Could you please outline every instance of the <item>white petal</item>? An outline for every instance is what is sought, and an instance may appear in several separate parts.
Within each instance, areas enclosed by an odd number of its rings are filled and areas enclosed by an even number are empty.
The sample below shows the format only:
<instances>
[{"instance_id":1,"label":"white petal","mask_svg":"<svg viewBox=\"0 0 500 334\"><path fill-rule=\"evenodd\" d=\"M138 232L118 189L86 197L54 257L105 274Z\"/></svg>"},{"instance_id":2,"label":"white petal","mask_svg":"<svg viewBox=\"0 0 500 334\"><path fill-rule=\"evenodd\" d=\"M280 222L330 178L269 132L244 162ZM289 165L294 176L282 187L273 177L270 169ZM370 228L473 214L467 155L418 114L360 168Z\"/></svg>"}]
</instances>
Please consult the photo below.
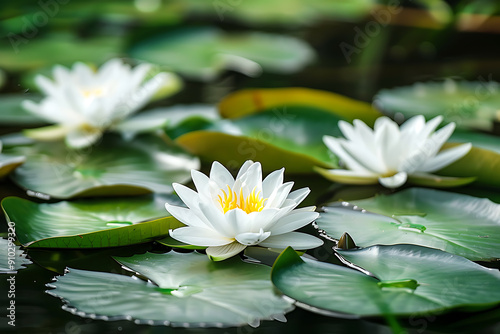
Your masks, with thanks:
<instances>
[{"instance_id":1,"label":"white petal","mask_svg":"<svg viewBox=\"0 0 500 334\"><path fill-rule=\"evenodd\" d=\"M407 173L405 172L400 172L390 177L380 177L379 180L380 184L387 188L396 188L402 186L407 180Z\"/></svg>"},{"instance_id":2,"label":"white petal","mask_svg":"<svg viewBox=\"0 0 500 334\"><path fill-rule=\"evenodd\" d=\"M92 145L96 143L102 136L102 132L97 129L94 131L88 131L77 128L77 129L72 130L67 134L66 139L66 144L70 147L77 149L84 148Z\"/></svg>"},{"instance_id":3,"label":"white petal","mask_svg":"<svg viewBox=\"0 0 500 334\"><path fill-rule=\"evenodd\" d=\"M256 245L268 238L271 234L271 232L264 232L262 228L258 233L248 232L238 234L235 238L240 243L247 246L251 246Z\"/></svg>"},{"instance_id":4,"label":"white petal","mask_svg":"<svg viewBox=\"0 0 500 334\"><path fill-rule=\"evenodd\" d=\"M232 187L234 183L234 179L230 172L221 164L217 161L214 161L211 167L210 174L210 179L214 181L218 186L219 188L223 189L227 189L227 186Z\"/></svg>"},{"instance_id":5,"label":"white petal","mask_svg":"<svg viewBox=\"0 0 500 334\"><path fill-rule=\"evenodd\" d=\"M234 242L224 246L214 247L209 247L205 250L210 259L214 261L221 261L236 255L243 251L247 246L243 245L236 241Z\"/></svg>"},{"instance_id":6,"label":"white petal","mask_svg":"<svg viewBox=\"0 0 500 334\"><path fill-rule=\"evenodd\" d=\"M379 155L379 157L384 166L386 171L391 170L397 170L399 163L402 154L399 152L402 147L400 147L400 133L398 125L395 122L392 121L388 122L382 122L375 134L375 141ZM376 123L376 127L379 123Z\"/></svg>"},{"instance_id":7,"label":"white petal","mask_svg":"<svg viewBox=\"0 0 500 334\"><path fill-rule=\"evenodd\" d=\"M372 172L372 170L359 161L352 157L348 151L344 147L341 143L345 140L327 136L323 136L323 141L328 148L336 155L337 155L342 162L351 170L361 171L366 173L368 172Z\"/></svg>"},{"instance_id":8,"label":"white petal","mask_svg":"<svg viewBox=\"0 0 500 334\"><path fill-rule=\"evenodd\" d=\"M234 236L232 228L227 224L225 215L219 208L215 207L213 203L200 202L199 207L202 213L207 220L206 224L207 223L211 225L213 229L222 235L227 236L225 237L230 237Z\"/></svg>"},{"instance_id":9,"label":"white petal","mask_svg":"<svg viewBox=\"0 0 500 334\"><path fill-rule=\"evenodd\" d=\"M310 223L319 217L319 213L307 211L308 212L297 212L293 211L287 215L279 220L269 228L273 236L274 236L290 232L298 229Z\"/></svg>"},{"instance_id":10,"label":"white petal","mask_svg":"<svg viewBox=\"0 0 500 334\"><path fill-rule=\"evenodd\" d=\"M303 188L302 188L289 193L287 199L294 201L297 205L301 203L308 195L310 193L310 189L307 187Z\"/></svg>"},{"instance_id":11,"label":"white petal","mask_svg":"<svg viewBox=\"0 0 500 334\"><path fill-rule=\"evenodd\" d=\"M273 248L284 249L289 246L299 250L304 249L309 249L318 247L322 245L323 241L318 238L308 234L297 232L289 232L289 233L278 235L276 236L272 235L258 245L264 247Z\"/></svg>"},{"instance_id":12,"label":"white petal","mask_svg":"<svg viewBox=\"0 0 500 334\"><path fill-rule=\"evenodd\" d=\"M293 182L287 182L280 186L268 199L265 204L265 208L277 208L281 207L283 203L287 198L293 186Z\"/></svg>"},{"instance_id":13,"label":"white petal","mask_svg":"<svg viewBox=\"0 0 500 334\"><path fill-rule=\"evenodd\" d=\"M245 173L239 175L236 180L234 185L235 189L233 190L239 193L240 189L237 189L237 182L243 191L243 194L246 198L254 189L257 193L262 191L262 174L261 165L258 161L249 166Z\"/></svg>"},{"instance_id":14,"label":"white petal","mask_svg":"<svg viewBox=\"0 0 500 334\"><path fill-rule=\"evenodd\" d=\"M249 227L248 231L259 231L262 227L262 229L267 230L267 226L275 220L279 219L279 215L283 209L275 208L266 208L259 212L253 212L248 215L249 223Z\"/></svg>"},{"instance_id":15,"label":"white petal","mask_svg":"<svg viewBox=\"0 0 500 334\"><path fill-rule=\"evenodd\" d=\"M197 170L192 169L194 170L191 171L191 176L194 184L197 190L198 194L207 194L209 191L209 185L210 179L204 174Z\"/></svg>"},{"instance_id":16,"label":"white petal","mask_svg":"<svg viewBox=\"0 0 500 334\"><path fill-rule=\"evenodd\" d=\"M239 234L252 231L252 228L249 215L241 209L237 208L227 211L224 216L226 220L224 225L219 225L218 229L219 228L224 230L223 234L229 236L233 237Z\"/></svg>"},{"instance_id":17,"label":"white petal","mask_svg":"<svg viewBox=\"0 0 500 334\"><path fill-rule=\"evenodd\" d=\"M419 168L418 172L428 172L432 173L441 169L456 161L466 155L470 150L472 146L469 142L465 144L461 145L444 150L434 157L428 160Z\"/></svg>"},{"instance_id":18,"label":"white petal","mask_svg":"<svg viewBox=\"0 0 500 334\"><path fill-rule=\"evenodd\" d=\"M175 183L172 184L174 190L180 198L188 208L198 208L199 206L199 198L198 193L197 193L191 189L181 184Z\"/></svg>"},{"instance_id":19,"label":"white petal","mask_svg":"<svg viewBox=\"0 0 500 334\"><path fill-rule=\"evenodd\" d=\"M238 173L236 178L238 179L239 178L248 170L248 168L254 164L254 162L250 160L247 160L241 167Z\"/></svg>"},{"instance_id":20,"label":"white petal","mask_svg":"<svg viewBox=\"0 0 500 334\"><path fill-rule=\"evenodd\" d=\"M214 230L188 226L189 227L181 227L170 231L170 236L175 239L182 242L190 245L203 246L219 246L226 245L234 241L234 239L228 238L225 237L215 231Z\"/></svg>"},{"instance_id":21,"label":"white petal","mask_svg":"<svg viewBox=\"0 0 500 334\"><path fill-rule=\"evenodd\" d=\"M264 198L268 198L272 193L273 191L283 184L284 167L279 170L276 170L271 173L263 180L262 185L262 195Z\"/></svg>"},{"instance_id":22,"label":"white petal","mask_svg":"<svg viewBox=\"0 0 500 334\"><path fill-rule=\"evenodd\" d=\"M185 208L171 205L167 203L165 205L166 209L171 215L184 224L188 226L200 227L205 228L210 228L198 217L195 214L192 210Z\"/></svg>"}]
</instances>

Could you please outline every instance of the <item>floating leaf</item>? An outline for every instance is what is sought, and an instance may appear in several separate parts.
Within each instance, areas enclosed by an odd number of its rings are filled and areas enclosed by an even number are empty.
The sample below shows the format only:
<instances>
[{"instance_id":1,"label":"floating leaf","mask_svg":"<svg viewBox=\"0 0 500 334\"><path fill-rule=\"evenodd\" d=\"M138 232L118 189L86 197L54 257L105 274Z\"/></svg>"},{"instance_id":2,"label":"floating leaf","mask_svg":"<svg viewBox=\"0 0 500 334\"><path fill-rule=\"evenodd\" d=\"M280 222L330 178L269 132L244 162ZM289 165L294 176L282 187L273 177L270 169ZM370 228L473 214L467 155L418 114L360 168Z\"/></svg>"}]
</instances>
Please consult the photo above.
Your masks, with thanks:
<instances>
[{"instance_id":1,"label":"floating leaf","mask_svg":"<svg viewBox=\"0 0 500 334\"><path fill-rule=\"evenodd\" d=\"M85 271L73 269L48 286L53 288L49 293L66 301L65 309L78 315L109 320L124 319L135 319L137 323L160 324L189 327L221 327L247 325L258 326L261 320L274 319L284 320L284 314L293 308L291 304L273 291L273 286L269 279L270 268L262 265L245 263L235 258L221 262L212 262L204 255L197 253L179 253L171 252L164 254L147 253L126 258L115 258L122 264L148 278L151 282L147 282L131 277L108 273Z\"/></svg>"},{"instance_id":2,"label":"floating leaf","mask_svg":"<svg viewBox=\"0 0 500 334\"><path fill-rule=\"evenodd\" d=\"M220 102L219 109L222 116L228 118L236 118L259 112L276 108L278 109L286 107L295 106L310 107L320 109L326 112L330 112L347 121L352 121L359 118L369 125L373 125L376 119L382 115L377 111L368 103L356 100L330 92L305 88L273 88L271 89L247 89L238 91L227 96Z\"/></svg>"},{"instance_id":3,"label":"floating leaf","mask_svg":"<svg viewBox=\"0 0 500 334\"><path fill-rule=\"evenodd\" d=\"M337 159L322 142L322 136L326 134L339 135L340 131L337 125L339 117L312 107L288 107L286 108L269 110L237 119L224 120L210 124L203 130L189 132L177 138L176 142L188 151L208 161L216 160L232 168L237 166L250 159L262 162L264 170L275 170L285 166L290 173L304 173L311 172L314 166L321 166L327 168L336 167Z\"/></svg>"},{"instance_id":4,"label":"floating leaf","mask_svg":"<svg viewBox=\"0 0 500 334\"><path fill-rule=\"evenodd\" d=\"M0 125L5 126L13 126L17 125L24 126L38 126L46 124L46 121L32 114L21 107L21 101L28 99L32 100L37 103L41 100L41 96L29 94L8 94L6 95L0 95L0 105L2 106L2 110L0 113Z\"/></svg>"},{"instance_id":5,"label":"floating leaf","mask_svg":"<svg viewBox=\"0 0 500 334\"><path fill-rule=\"evenodd\" d=\"M492 81L484 81L472 82L447 79L443 82L435 82L417 83L411 86L401 87L381 90L374 98L376 106L382 111L395 116L401 114L406 118L421 114L429 119L442 114L446 123L455 122L458 127L491 130L493 121L496 117L500 100L500 84Z\"/></svg>"},{"instance_id":6,"label":"floating leaf","mask_svg":"<svg viewBox=\"0 0 500 334\"><path fill-rule=\"evenodd\" d=\"M369 248L358 250L338 251L344 258L374 275L373 277L356 270L337 265L312 260L302 259L290 248L286 249L275 262L271 275L273 283L286 295L298 301L297 305L316 312L332 314L349 317L357 316L414 315L432 312L439 312L458 307L489 307L500 302L500 290L494 288L500 285L500 271L483 267L462 257L434 249L412 245L396 245L394 246L373 246Z\"/></svg>"},{"instance_id":7,"label":"floating leaf","mask_svg":"<svg viewBox=\"0 0 500 334\"><path fill-rule=\"evenodd\" d=\"M466 176L472 176L476 177L476 183L487 186L500 187L500 173L498 173L500 166L500 154L497 149L491 150L490 144L491 145L499 140L493 139L481 139L478 143L478 147L473 146L469 152L465 156L437 172L441 175L446 175L455 177ZM443 149L450 148L459 144L449 142L443 145ZM454 139L452 140L463 141L459 139ZM472 140L472 135L468 137ZM489 143L488 146L484 144Z\"/></svg>"},{"instance_id":8,"label":"floating leaf","mask_svg":"<svg viewBox=\"0 0 500 334\"><path fill-rule=\"evenodd\" d=\"M15 169L25 162L25 158L21 156L13 156L4 154L0 154L0 179L1 179L10 173Z\"/></svg>"},{"instance_id":9,"label":"floating leaf","mask_svg":"<svg viewBox=\"0 0 500 334\"><path fill-rule=\"evenodd\" d=\"M194 118L200 118L205 119L209 122L214 121L220 118L214 106L210 105L195 104L193 105L178 105L166 108L158 108L145 111L131 117L113 128L127 135L134 135L138 133L147 132L157 129L165 128L172 129L182 123Z\"/></svg>"},{"instance_id":10,"label":"floating leaf","mask_svg":"<svg viewBox=\"0 0 500 334\"><path fill-rule=\"evenodd\" d=\"M464 143L470 142L474 146L485 150L489 150L500 154L500 137L476 132L460 132L456 131L450 138L449 142Z\"/></svg>"},{"instance_id":11,"label":"floating leaf","mask_svg":"<svg viewBox=\"0 0 500 334\"><path fill-rule=\"evenodd\" d=\"M29 259L26 258L26 254L16 245L11 241L7 239L0 238L0 274L14 274L19 270L25 268L25 266L32 263ZM13 225L15 229L15 225Z\"/></svg>"},{"instance_id":12,"label":"floating leaf","mask_svg":"<svg viewBox=\"0 0 500 334\"><path fill-rule=\"evenodd\" d=\"M53 64L70 65L77 61L87 62L100 64L109 59L119 54L122 42L121 38L115 37L98 37L90 39L81 39L68 33L47 35L42 38L37 38L29 40L20 35L9 35L8 39L9 43L6 42L0 45L0 67L14 71L21 71L39 68Z\"/></svg>"},{"instance_id":13,"label":"floating leaf","mask_svg":"<svg viewBox=\"0 0 500 334\"><path fill-rule=\"evenodd\" d=\"M316 222L319 228L323 230L330 236L337 239L345 232L350 234L358 246L365 247L376 244L399 244L404 243L420 245L439 249L465 257L471 260L491 260L500 258L500 205L494 203L487 199L483 199L461 194L421 188L411 188L389 195L382 195L367 199L350 202L351 204L366 211L338 205L326 207L324 212Z\"/></svg>"},{"instance_id":14,"label":"floating leaf","mask_svg":"<svg viewBox=\"0 0 500 334\"><path fill-rule=\"evenodd\" d=\"M169 215L163 206L168 198L156 195L136 198L102 199L83 200L72 202L63 201L56 203L37 203L15 197L7 197L1 202L8 221L16 223L16 234L20 243L27 247L64 248L89 248L114 247L148 242L154 239L162 238L168 235L169 229L173 229L184 225Z\"/></svg>"},{"instance_id":15,"label":"floating leaf","mask_svg":"<svg viewBox=\"0 0 500 334\"><path fill-rule=\"evenodd\" d=\"M154 136L140 136L131 141L126 141L116 136L108 135L96 146L79 151L67 148L63 142L39 142L32 145L12 147L4 151L13 154L23 155L27 157L27 161L11 175L17 184L42 198L52 197L65 199L80 196L111 195L125 195L142 194L150 192L168 193L172 191L171 182L183 182L190 179L190 170L199 168L199 160L167 145L159 138Z\"/></svg>"},{"instance_id":16,"label":"floating leaf","mask_svg":"<svg viewBox=\"0 0 500 334\"><path fill-rule=\"evenodd\" d=\"M224 70L231 69L253 76L260 73L261 67L267 70L278 72L289 73L300 69L310 62L314 56L313 51L307 44L295 38L279 35L259 33L251 33L227 34L214 28L188 28L175 31L143 41L134 46L130 51L131 56L135 58L164 66L173 71L194 79L211 80Z\"/></svg>"}]
</instances>

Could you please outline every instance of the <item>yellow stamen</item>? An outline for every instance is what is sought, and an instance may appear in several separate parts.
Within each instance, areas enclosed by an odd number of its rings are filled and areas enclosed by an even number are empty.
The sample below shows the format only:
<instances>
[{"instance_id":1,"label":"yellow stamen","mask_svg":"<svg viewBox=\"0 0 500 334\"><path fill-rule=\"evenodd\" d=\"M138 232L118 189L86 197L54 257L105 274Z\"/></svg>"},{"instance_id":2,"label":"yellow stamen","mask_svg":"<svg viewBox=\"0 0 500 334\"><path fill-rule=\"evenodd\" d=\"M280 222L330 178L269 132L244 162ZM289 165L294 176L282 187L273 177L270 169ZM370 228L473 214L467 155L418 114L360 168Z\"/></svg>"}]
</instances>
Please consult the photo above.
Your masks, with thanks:
<instances>
[{"instance_id":1,"label":"yellow stamen","mask_svg":"<svg viewBox=\"0 0 500 334\"><path fill-rule=\"evenodd\" d=\"M264 208L264 204L267 199L260 196L260 191L256 193L256 188L245 198L241 189L239 195L228 186L227 187L228 189L227 194L223 189L223 198L220 194L218 197L218 201L224 213L230 210L237 208L241 209L247 213L256 212L260 212Z\"/></svg>"},{"instance_id":2,"label":"yellow stamen","mask_svg":"<svg viewBox=\"0 0 500 334\"><path fill-rule=\"evenodd\" d=\"M83 90L82 92L85 98L96 97L102 96L104 93L103 89L99 88L95 88L93 89Z\"/></svg>"}]
</instances>

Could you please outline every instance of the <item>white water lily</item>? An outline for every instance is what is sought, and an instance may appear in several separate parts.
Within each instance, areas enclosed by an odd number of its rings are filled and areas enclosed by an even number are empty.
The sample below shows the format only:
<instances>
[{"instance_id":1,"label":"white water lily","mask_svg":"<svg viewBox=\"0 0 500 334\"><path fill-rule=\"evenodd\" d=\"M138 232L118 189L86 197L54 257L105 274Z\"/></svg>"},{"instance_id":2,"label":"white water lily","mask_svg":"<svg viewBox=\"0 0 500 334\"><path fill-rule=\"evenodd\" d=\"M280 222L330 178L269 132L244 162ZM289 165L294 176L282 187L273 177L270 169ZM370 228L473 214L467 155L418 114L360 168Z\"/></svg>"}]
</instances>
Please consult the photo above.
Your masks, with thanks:
<instances>
[{"instance_id":1,"label":"white water lily","mask_svg":"<svg viewBox=\"0 0 500 334\"><path fill-rule=\"evenodd\" d=\"M141 108L161 89L166 89L172 94L180 88L180 81L174 74L162 72L145 82L145 79L152 66L148 64L142 64L132 68L118 59L112 59L105 63L96 71L82 63L75 63L71 69L58 65L53 68L53 80L39 74L34 80L46 97L38 104L28 100L22 102L23 107L29 111L57 125L26 131L27 135L35 139L46 140L65 138L68 146L75 148L81 148L89 146L97 142L105 131L117 126L129 116Z\"/></svg>"},{"instance_id":2,"label":"white water lily","mask_svg":"<svg viewBox=\"0 0 500 334\"><path fill-rule=\"evenodd\" d=\"M338 182L356 184L374 184L378 182L387 188L396 188L403 185L410 177L425 179L434 179L435 175L430 174L443 168L459 159L468 153L471 147L470 143L464 144L440 151L442 146L452 134L455 128L455 124L451 123L436 131L435 130L442 121L442 116L436 117L426 123L422 114L411 118L399 127L396 123L387 117L381 117L376 120L373 130L360 120L354 120L353 125L343 121L339 121L339 126L345 138L336 138L324 135L323 140L327 147L337 155L346 168L327 170L317 168L317 171L329 179Z\"/></svg>"},{"instance_id":3,"label":"white water lily","mask_svg":"<svg viewBox=\"0 0 500 334\"><path fill-rule=\"evenodd\" d=\"M172 215L187 226L170 231L171 237L184 243L207 247L207 255L213 260L218 261L234 256L249 246L259 245L265 247L284 249L288 246L298 249L308 249L317 247L323 244L321 240L311 235L293 231L310 223L318 217L314 206L296 209L310 192L309 188L304 188L290 192L294 182L283 183L284 169L274 171L262 180L261 164L257 162L246 161L239 171L235 179L227 169L217 162L213 162L209 177L196 170L192 170L192 178L198 193L180 184L173 184L174 189L188 208L174 206L167 203L166 208Z\"/></svg>"}]
</instances>

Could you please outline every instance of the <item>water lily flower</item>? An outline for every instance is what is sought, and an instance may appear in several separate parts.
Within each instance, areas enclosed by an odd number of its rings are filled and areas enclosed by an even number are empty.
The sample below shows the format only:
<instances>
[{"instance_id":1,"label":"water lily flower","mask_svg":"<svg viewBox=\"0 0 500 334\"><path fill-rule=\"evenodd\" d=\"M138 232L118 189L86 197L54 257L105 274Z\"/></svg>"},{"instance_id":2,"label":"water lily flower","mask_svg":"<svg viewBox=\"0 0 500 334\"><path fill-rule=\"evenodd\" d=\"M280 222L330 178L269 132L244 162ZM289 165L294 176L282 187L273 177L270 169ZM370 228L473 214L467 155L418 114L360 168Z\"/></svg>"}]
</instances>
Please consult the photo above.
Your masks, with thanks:
<instances>
[{"instance_id":1,"label":"water lily flower","mask_svg":"<svg viewBox=\"0 0 500 334\"><path fill-rule=\"evenodd\" d=\"M317 168L316 170L327 178L337 182L356 184L374 184L378 182L388 188L396 188L402 186L410 178L433 180L437 175L430 174L443 168L459 159L468 153L471 147L470 143L464 144L440 151L442 146L452 134L455 128L455 123L450 123L437 131L434 131L442 121L442 116L436 117L426 123L425 119L421 114L411 118L399 127L396 123L387 117L381 117L376 120L373 130L360 120L354 120L353 125L343 121L339 121L339 126L345 138L336 138L324 135L323 140L327 147L336 154L343 163L347 169L336 169L328 170ZM469 178L468 183L474 179Z\"/></svg>"},{"instance_id":2,"label":"water lily flower","mask_svg":"<svg viewBox=\"0 0 500 334\"><path fill-rule=\"evenodd\" d=\"M284 249L288 246L298 249L308 249L317 247L323 244L321 240L311 235L293 231L310 223L318 217L314 206L296 209L310 192L309 188L304 188L290 192L294 182L283 183L284 169L274 171L262 180L261 163L246 161L239 171L235 179L227 169L217 162L213 162L209 177L198 171L192 169L192 176L197 192L179 184L174 184L173 187L187 208L166 204L167 211L187 226L170 231L171 238L192 245L208 247L206 251L211 260L219 261L234 256L249 246L259 245L265 247Z\"/></svg>"},{"instance_id":3,"label":"water lily flower","mask_svg":"<svg viewBox=\"0 0 500 334\"><path fill-rule=\"evenodd\" d=\"M152 67L148 64L142 64L132 68L118 59L112 59L105 63L96 71L82 63L75 63L71 69L58 65L53 68L53 80L38 74L34 81L46 96L39 104L29 100L23 101L22 106L29 111L57 125L26 131L27 135L35 139L44 140L51 140L65 138L67 145L73 148L81 148L89 146L97 142L105 131L117 126L129 116L141 108L161 89L173 93L179 89L180 81L174 74L162 72L157 74L149 80L144 81Z\"/></svg>"}]
</instances>

